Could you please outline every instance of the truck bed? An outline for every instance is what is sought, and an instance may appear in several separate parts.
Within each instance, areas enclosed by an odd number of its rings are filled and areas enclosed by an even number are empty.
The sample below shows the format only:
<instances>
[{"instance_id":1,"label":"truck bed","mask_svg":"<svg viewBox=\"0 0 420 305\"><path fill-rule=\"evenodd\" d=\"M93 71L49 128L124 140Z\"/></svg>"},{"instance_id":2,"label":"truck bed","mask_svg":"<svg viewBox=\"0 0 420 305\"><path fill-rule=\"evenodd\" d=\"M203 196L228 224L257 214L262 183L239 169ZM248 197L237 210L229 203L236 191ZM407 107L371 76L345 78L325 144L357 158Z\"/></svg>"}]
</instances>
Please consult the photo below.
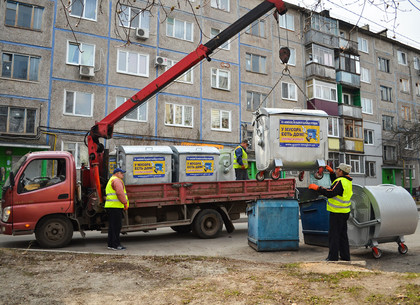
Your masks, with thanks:
<instances>
[{"instance_id":1,"label":"truck bed","mask_svg":"<svg viewBox=\"0 0 420 305\"><path fill-rule=\"evenodd\" d=\"M130 204L130 208L139 207L160 207L170 205L199 204L208 203L231 202L240 202L255 201L259 199L290 198L294 198L296 183L294 179L281 179L277 180L265 180L260 182L255 180L233 181L201 182L185 182L156 184L136 185L126 185L126 189Z\"/></svg>"}]
</instances>

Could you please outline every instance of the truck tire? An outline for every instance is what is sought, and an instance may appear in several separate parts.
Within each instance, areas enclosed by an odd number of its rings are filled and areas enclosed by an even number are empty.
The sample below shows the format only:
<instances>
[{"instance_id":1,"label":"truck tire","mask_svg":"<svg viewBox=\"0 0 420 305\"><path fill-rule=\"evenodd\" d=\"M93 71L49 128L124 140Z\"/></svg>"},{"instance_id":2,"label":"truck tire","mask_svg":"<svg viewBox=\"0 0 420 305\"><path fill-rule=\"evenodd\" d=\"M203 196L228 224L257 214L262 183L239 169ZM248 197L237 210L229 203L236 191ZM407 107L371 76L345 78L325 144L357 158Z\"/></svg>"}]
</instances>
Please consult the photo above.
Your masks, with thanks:
<instances>
[{"instance_id":1,"label":"truck tire","mask_svg":"<svg viewBox=\"0 0 420 305\"><path fill-rule=\"evenodd\" d=\"M185 234L191 232L191 229L192 231L191 225L183 225L179 226L171 226L171 229L178 233L183 234Z\"/></svg>"},{"instance_id":2,"label":"truck tire","mask_svg":"<svg viewBox=\"0 0 420 305\"><path fill-rule=\"evenodd\" d=\"M193 225L193 232L199 237L203 239L207 239L216 238L220 233L222 229L223 225L223 221L221 216L219 212L213 209L204 209L198 213L194 220Z\"/></svg>"},{"instance_id":3,"label":"truck tire","mask_svg":"<svg viewBox=\"0 0 420 305\"><path fill-rule=\"evenodd\" d=\"M35 232L36 239L42 248L58 248L63 247L70 243L73 235L73 227L69 219L63 216L54 216L43 219L38 225Z\"/></svg>"}]
</instances>

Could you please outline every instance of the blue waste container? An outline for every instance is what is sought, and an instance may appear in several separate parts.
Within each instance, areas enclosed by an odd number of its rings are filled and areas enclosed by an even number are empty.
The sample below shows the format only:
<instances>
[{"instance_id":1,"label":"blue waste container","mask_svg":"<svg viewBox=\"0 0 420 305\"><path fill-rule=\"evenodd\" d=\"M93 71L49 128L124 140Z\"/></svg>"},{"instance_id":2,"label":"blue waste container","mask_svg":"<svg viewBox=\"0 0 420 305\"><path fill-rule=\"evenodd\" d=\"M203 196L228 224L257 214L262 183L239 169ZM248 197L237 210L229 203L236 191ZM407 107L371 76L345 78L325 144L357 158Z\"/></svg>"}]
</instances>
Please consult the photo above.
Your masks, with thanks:
<instances>
[{"instance_id":1,"label":"blue waste container","mask_svg":"<svg viewBox=\"0 0 420 305\"><path fill-rule=\"evenodd\" d=\"M320 246L328 246L329 217L329 213L326 209L327 199L325 198L318 198L318 199L299 203L300 209L300 214L302 226L302 231L304 238L304 243L306 244Z\"/></svg>"},{"instance_id":2,"label":"blue waste container","mask_svg":"<svg viewBox=\"0 0 420 305\"><path fill-rule=\"evenodd\" d=\"M299 244L299 205L297 200L259 200L250 205L247 210L248 218L248 244L257 251L269 251L292 250L298 250Z\"/></svg>"}]
</instances>

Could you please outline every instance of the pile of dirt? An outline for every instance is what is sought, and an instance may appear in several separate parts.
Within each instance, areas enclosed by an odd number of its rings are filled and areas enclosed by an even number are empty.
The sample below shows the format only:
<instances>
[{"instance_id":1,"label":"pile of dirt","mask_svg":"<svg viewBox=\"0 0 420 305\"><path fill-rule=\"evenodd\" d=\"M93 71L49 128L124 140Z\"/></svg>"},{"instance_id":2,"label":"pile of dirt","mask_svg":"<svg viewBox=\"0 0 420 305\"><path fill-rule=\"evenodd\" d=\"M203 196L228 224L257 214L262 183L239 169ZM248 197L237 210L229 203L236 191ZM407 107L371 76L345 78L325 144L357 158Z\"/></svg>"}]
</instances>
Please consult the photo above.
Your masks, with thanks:
<instances>
[{"instance_id":1,"label":"pile of dirt","mask_svg":"<svg viewBox=\"0 0 420 305\"><path fill-rule=\"evenodd\" d=\"M72 253L0 249L0 275L2 279L0 298L2 304L199 304L207 303L216 304L386 304L420 304L420 273L399 273L372 271L358 265L322 262L285 264L275 263L254 263L239 260L209 257L171 256L160 257L155 255L149 257L118 254L113 255Z\"/></svg>"}]
</instances>

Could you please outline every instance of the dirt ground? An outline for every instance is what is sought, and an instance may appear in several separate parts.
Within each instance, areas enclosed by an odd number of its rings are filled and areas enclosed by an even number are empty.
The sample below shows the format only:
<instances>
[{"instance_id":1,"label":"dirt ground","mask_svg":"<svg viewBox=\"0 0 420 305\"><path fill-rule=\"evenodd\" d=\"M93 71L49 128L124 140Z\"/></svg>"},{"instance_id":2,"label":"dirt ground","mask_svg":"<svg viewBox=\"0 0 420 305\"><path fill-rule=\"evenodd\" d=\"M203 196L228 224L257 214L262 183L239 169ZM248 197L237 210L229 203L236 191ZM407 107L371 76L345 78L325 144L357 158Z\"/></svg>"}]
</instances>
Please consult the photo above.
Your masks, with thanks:
<instances>
[{"instance_id":1,"label":"dirt ground","mask_svg":"<svg viewBox=\"0 0 420 305\"><path fill-rule=\"evenodd\" d=\"M0 273L1 281L0 304L168 304L341 304L420 304L420 273L398 273L369 270L358 264L334 263L321 262L284 264L278 263L252 263L240 260L194 256L142 256L124 255L121 251L113 255L95 254L82 254L25 250L0 249Z\"/></svg>"}]
</instances>

